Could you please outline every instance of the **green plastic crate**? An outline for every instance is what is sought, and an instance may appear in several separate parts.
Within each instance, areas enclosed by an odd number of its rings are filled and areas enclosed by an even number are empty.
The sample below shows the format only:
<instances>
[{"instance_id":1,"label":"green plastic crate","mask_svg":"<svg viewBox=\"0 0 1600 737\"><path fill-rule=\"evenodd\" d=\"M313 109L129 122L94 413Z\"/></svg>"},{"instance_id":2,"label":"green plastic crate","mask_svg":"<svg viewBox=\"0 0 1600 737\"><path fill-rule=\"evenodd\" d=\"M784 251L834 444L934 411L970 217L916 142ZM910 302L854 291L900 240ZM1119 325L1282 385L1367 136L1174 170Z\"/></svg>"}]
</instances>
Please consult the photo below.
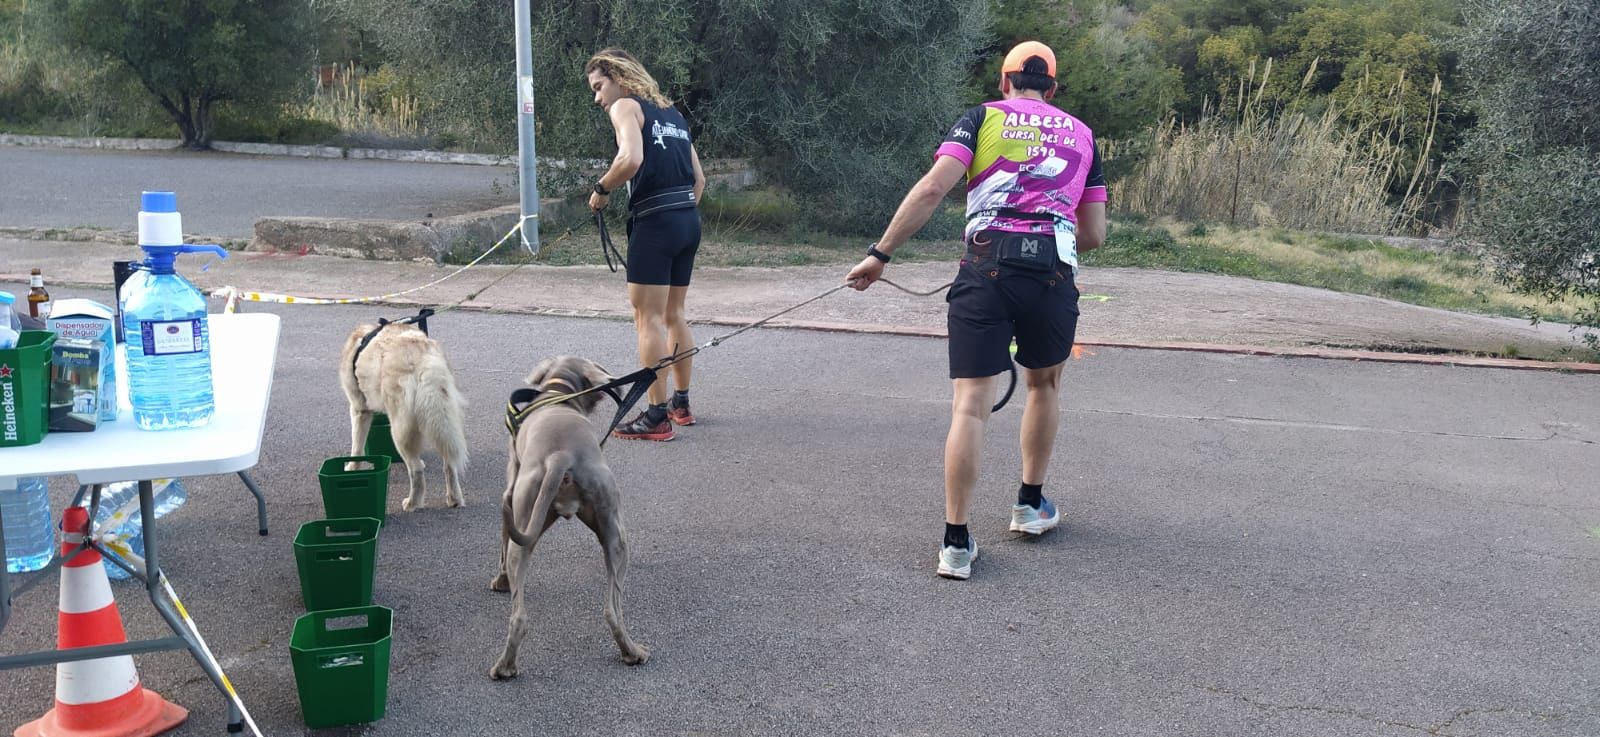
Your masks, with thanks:
<instances>
[{"instance_id":1,"label":"green plastic crate","mask_svg":"<svg viewBox=\"0 0 1600 737\"><path fill-rule=\"evenodd\" d=\"M331 457L323 463L319 471L319 481L327 519L366 517L383 520L385 516L390 463L389 457L381 455ZM358 467L354 470L345 470L346 463L355 463Z\"/></svg>"},{"instance_id":2,"label":"green plastic crate","mask_svg":"<svg viewBox=\"0 0 1600 737\"><path fill-rule=\"evenodd\" d=\"M369 433L362 452L368 455L380 455L387 456L393 463L403 463L403 459L398 452L393 440L389 418L383 413L374 413Z\"/></svg>"},{"instance_id":3,"label":"green plastic crate","mask_svg":"<svg viewBox=\"0 0 1600 737\"><path fill-rule=\"evenodd\" d=\"M366 517L318 520L305 523L299 529L294 541L295 554L303 600L308 611L368 606L372 603L374 572L377 553L377 537L383 523L377 519Z\"/></svg>"},{"instance_id":4,"label":"green plastic crate","mask_svg":"<svg viewBox=\"0 0 1600 737\"><path fill-rule=\"evenodd\" d=\"M393 611L381 605L311 612L296 619L290 643L291 659L305 724L312 729L377 721L384 716L386 707Z\"/></svg>"},{"instance_id":5,"label":"green plastic crate","mask_svg":"<svg viewBox=\"0 0 1600 737\"><path fill-rule=\"evenodd\" d=\"M51 331L21 331L16 348L0 350L0 448L30 445L41 442L48 432L49 401L52 349L58 335Z\"/></svg>"}]
</instances>

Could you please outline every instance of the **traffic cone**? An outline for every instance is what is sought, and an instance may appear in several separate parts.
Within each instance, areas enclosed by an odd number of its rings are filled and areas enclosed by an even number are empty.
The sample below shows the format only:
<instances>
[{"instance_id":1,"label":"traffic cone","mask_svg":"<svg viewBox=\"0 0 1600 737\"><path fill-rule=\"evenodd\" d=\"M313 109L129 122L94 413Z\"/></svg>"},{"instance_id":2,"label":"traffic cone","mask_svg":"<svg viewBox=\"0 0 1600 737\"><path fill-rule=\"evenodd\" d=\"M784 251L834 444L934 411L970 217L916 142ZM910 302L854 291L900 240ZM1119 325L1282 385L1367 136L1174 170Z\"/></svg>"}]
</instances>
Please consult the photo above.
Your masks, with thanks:
<instances>
[{"instance_id":1,"label":"traffic cone","mask_svg":"<svg viewBox=\"0 0 1600 737\"><path fill-rule=\"evenodd\" d=\"M152 737L181 725L187 719L188 711L140 685L132 656L125 655L57 664L55 707L40 718L17 729L14 737ZM59 649L125 643L127 638L98 550L89 548L62 566L58 626ZM64 558L77 549L88 533L88 509L73 506L64 511L61 553Z\"/></svg>"}]
</instances>

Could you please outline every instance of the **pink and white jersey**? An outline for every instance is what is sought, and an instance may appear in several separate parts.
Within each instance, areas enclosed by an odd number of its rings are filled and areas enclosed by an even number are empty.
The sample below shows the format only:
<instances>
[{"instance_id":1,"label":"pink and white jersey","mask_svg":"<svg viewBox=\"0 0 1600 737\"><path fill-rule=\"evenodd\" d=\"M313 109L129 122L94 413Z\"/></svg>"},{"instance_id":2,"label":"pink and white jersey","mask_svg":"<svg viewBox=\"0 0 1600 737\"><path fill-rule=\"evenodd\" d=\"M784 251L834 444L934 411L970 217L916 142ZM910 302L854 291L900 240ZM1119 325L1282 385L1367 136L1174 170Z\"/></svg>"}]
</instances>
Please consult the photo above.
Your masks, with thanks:
<instances>
[{"instance_id":1,"label":"pink and white jersey","mask_svg":"<svg viewBox=\"0 0 1600 737\"><path fill-rule=\"evenodd\" d=\"M969 110L957 121L935 154L959 160L967 169L967 236L984 229L1028 233L1051 233L1057 219L1075 225L1078 204L1107 201L1105 181L1092 131L1078 119L1045 102L1026 98L989 102Z\"/></svg>"}]
</instances>

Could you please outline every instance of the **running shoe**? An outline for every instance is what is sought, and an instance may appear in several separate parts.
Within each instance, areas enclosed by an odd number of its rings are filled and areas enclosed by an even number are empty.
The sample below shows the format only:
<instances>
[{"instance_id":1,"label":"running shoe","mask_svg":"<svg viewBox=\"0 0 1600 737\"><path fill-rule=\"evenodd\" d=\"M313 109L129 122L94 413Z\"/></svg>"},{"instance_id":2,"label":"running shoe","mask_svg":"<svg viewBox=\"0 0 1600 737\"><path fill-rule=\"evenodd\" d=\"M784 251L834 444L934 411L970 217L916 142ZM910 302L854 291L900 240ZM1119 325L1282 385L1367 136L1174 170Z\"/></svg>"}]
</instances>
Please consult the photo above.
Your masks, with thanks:
<instances>
[{"instance_id":1,"label":"running shoe","mask_svg":"<svg viewBox=\"0 0 1600 737\"><path fill-rule=\"evenodd\" d=\"M696 424L696 419L691 411L687 398L681 399L675 394L670 399L668 405L668 417L672 423L681 426L687 426Z\"/></svg>"},{"instance_id":2,"label":"running shoe","mask_svg":"<svg viewBox=\"0 0 1600 737\"><path fill-rule=\"evenodd\" d=\"M671 441L675 436L671 422L664 417L659 423L650 423L647 412L642 411L632 420L616 427L612 433L613 437L626 440L640 440Z\"/></svg>"},{"instance_id":3,"label":"running shoe","mask_svg":"<svg viewBox=\"0 0 1600 737\"><path fill-rule=\"evenodd\" d=\"M939 557L938 575L948 578L960 580L967 580L971 574L971 565L977 557L976 543L969 539L968 547L962 548L951 546L945 546L941 549Z\"/></svg>"},{"instance_id":4,"label":"running shoe","mask_svg":"<svg viewBox=\"0 0 1600 737\"><path fill-rule=\"evenodd\" d=\"M1059 514L1054 504L1050 500L1041 498L1041 506L1037 508L1022 504L1012 506L1012 517L1009 530L1022 532L1032 535L1039 535L1057 526L1060 520Z\"/></svg>"}]
</instances>

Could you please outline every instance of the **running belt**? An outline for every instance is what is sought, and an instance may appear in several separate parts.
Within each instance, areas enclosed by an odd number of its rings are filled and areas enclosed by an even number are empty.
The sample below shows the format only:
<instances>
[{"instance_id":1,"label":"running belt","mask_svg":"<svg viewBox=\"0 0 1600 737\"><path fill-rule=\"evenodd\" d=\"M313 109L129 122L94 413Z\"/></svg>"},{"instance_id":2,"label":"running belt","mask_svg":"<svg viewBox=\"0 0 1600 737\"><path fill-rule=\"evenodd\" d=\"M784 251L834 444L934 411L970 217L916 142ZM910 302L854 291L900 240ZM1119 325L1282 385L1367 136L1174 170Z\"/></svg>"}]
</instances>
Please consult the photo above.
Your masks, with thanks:
<instances>
[{"instance_id":1,"label":"running belt","mask_svg":"<svg viewBox=\"0 0 1600 737\"><path fill-rule=\"evenodd\" d=\"M693 185L663 189L630 203L630 217L635 220L661 211L693 207L697 204Z\"/></svg>"}]
</instances>

